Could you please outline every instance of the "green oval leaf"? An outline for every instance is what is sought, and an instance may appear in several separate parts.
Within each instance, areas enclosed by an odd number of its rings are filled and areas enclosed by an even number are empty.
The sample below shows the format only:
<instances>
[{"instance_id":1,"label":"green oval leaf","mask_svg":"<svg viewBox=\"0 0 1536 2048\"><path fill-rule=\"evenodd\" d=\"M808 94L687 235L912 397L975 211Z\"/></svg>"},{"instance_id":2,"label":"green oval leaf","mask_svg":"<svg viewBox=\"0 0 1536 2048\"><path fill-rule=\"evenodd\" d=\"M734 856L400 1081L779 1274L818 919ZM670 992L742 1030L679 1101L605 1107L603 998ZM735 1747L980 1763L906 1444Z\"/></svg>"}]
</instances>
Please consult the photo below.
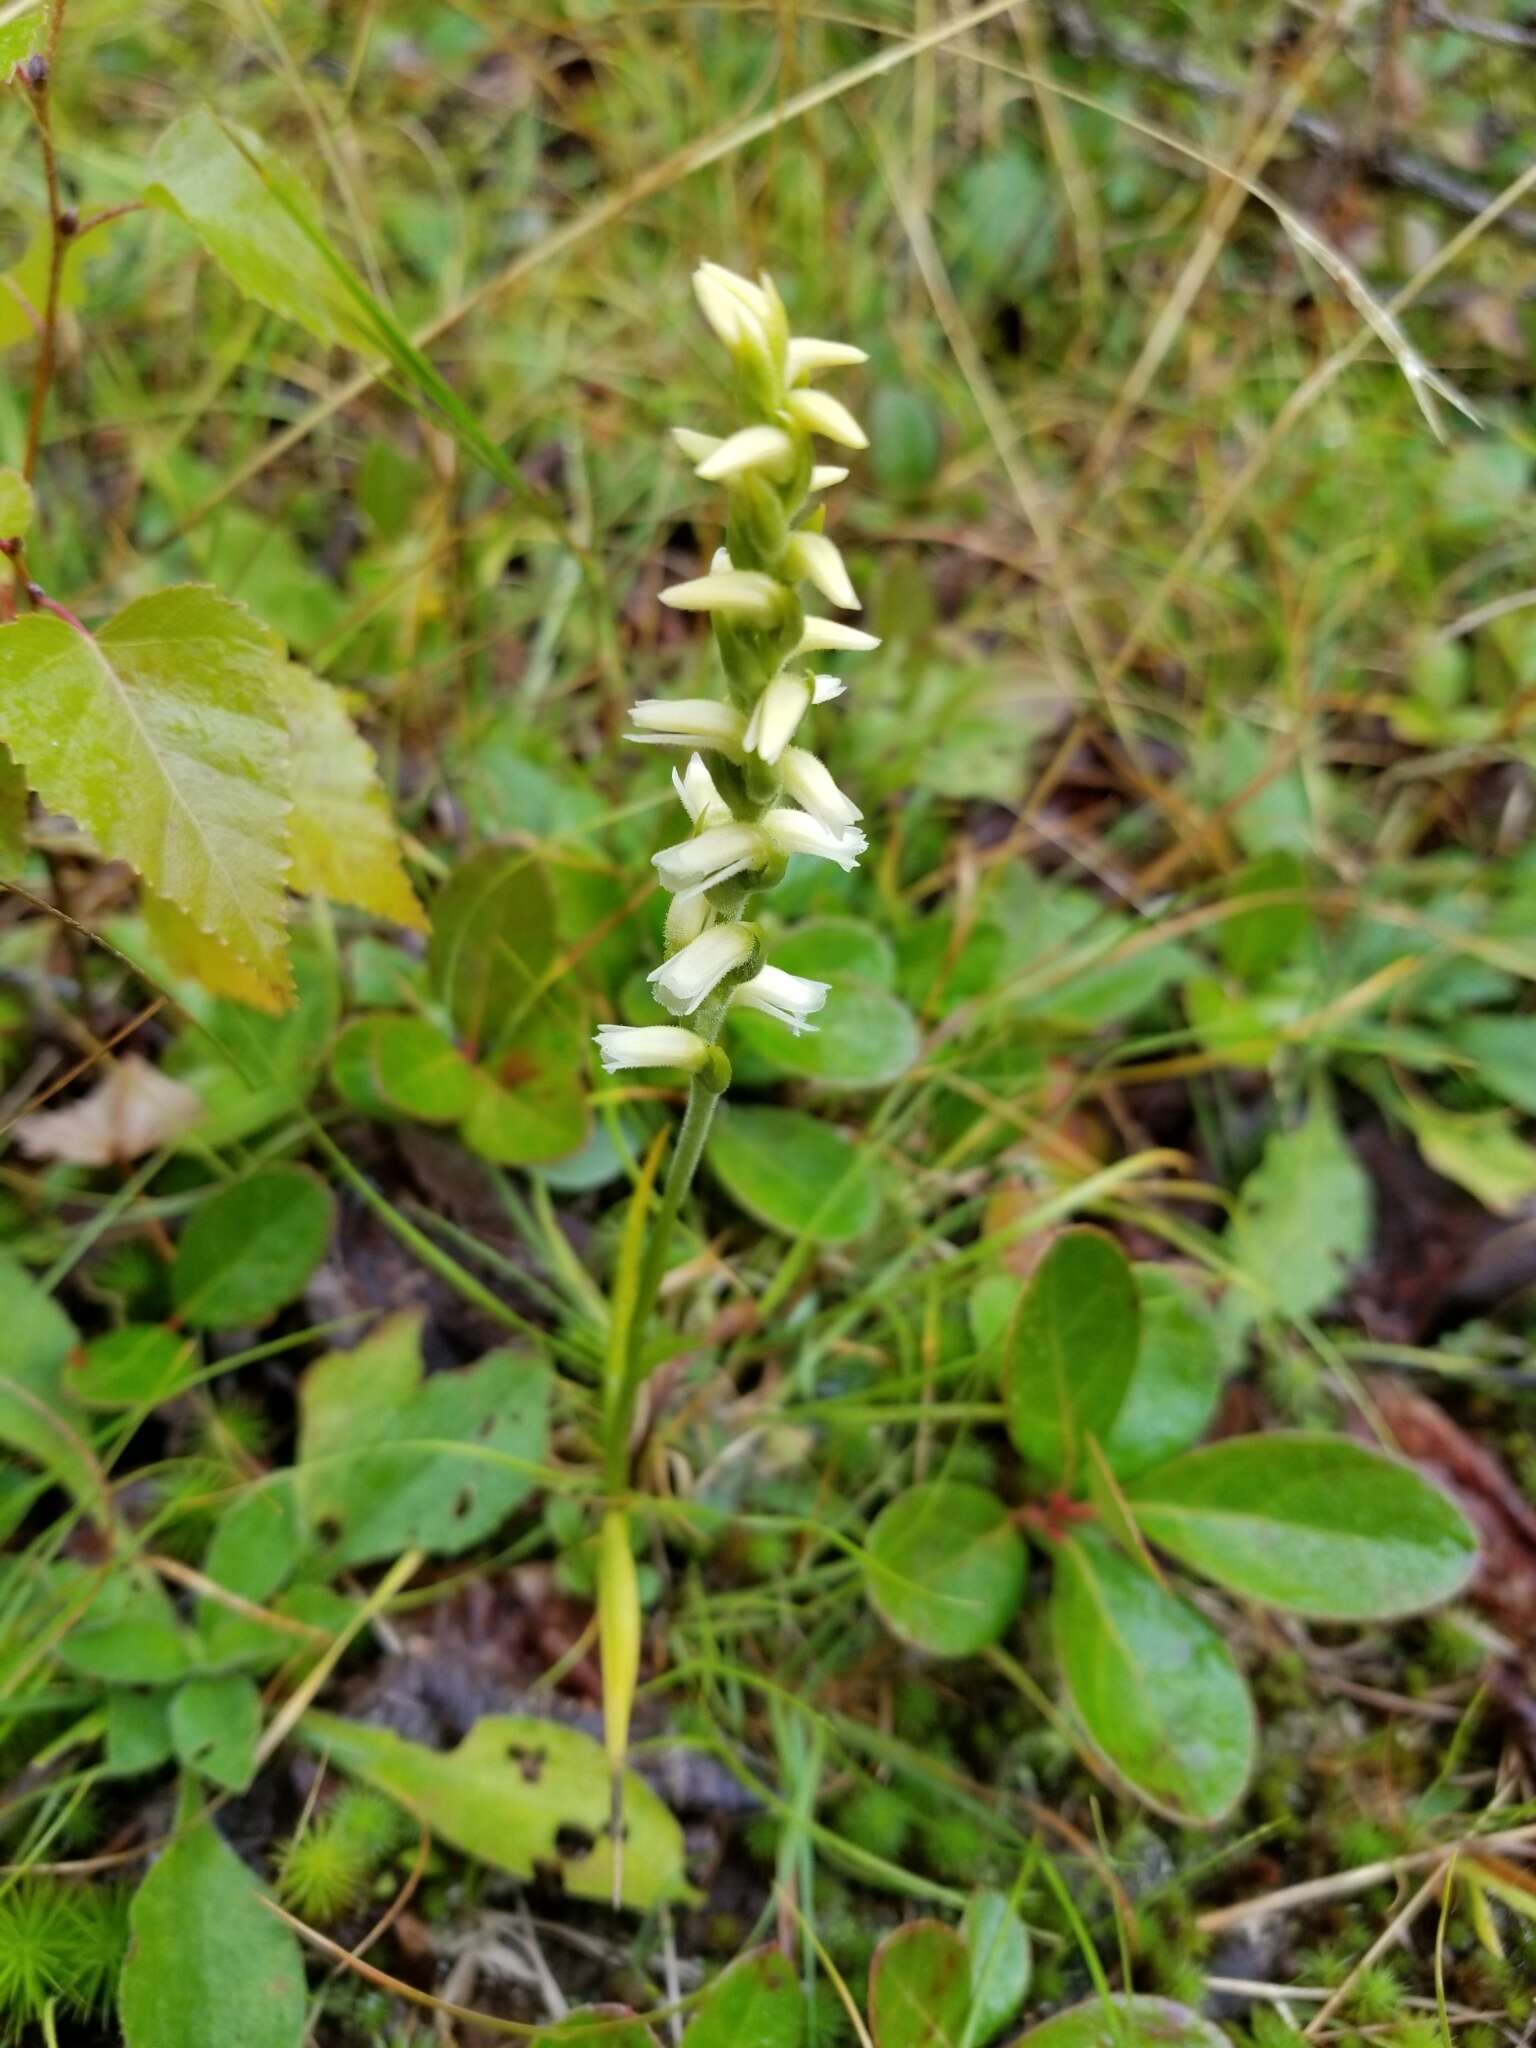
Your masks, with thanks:
<instances>
[{"instance_id":1,"label":"green oval leaf","mask_svg":"<svg viewBox=\"0 0 1536 2048\"><path fill-rule=\"evenodd\" d=\"M983 1488L940 1480L913 1487L891 1501L872 1524L866 1548L865 1581L870 1601L893 1632L931 1654L951 1657L969 1655L999 1640L1017 1611L1024 1587L1027 1547L1000 1500Z\"/></svg>"},{"instance_id":2,"label":"green oval leaf","mask_svg":"<svg viewBox=\"0 0 1536 2048\"><path fill-rule=\"evenodd\" d=\"M738 1206L769 1228L823 1243L842 1243L858 1237L872 1227L879 1210L879 1194L868 1156L833 1127L801 1111L769 1106L722 1106L715 1118L706 1153L712 1171Z\"/></svg>"},{"instance_id":3,"label":"green oval leaf","mask_svg":"<svg viewBox=\"0 0 1536 2048\"><path fill-rule=\"evenodd\" d=\"M500 1165L533 1165L560 1161L581 1147L589 1133L586 1100L578 1073L567 1062L570 1052L551 1054L543 1044L534 1043L503 1055L495 1075L483 1068L472 1069L470 1099L460 1127L464 1141L478 1155Z\"/></svg>"},{"instance_id":4,"label":"green oval leaf","mask_svg":"<svg viewBox=\"0 0 1536 2048\"><path fill-rule=\"evenodd\" d=\"M307 2003L303 1962L295 1936L262 1905L253 1875L204 1819L174 1836L141 1883L130 1910L131 1941L121 1980L118 2006L126 2048L214 2048L214 2043L240 2044L240 2048L298 2048L304 2039Z\"/></svg>"},{"instance_id":5,"label":"green oval leaf","mask_svg":"<svg viewBox=\"0 0 1536 2048\"><path fill-rule=\"evenodd\" d=\"M1476 1535L1454 1502L1409 1467L1339 1437L1297 1432L1239 1438L1196 1449L1141 1477L1127 1489L1132 1511L1144 1534L1183 1563L1236 1592L1315 1617L1341 1620L1386 1618L1436 1604L1459 1592L1477 1561Z\"/></svg>"},{"instance_id":6,"label":"green oval leaf","mask_svg":"<svg viewBox=\"0 0 1536 2048\"><path fill-rule=\"evenodd\" d=\"M1241 1797L1251 1771L1255 1745L1254 1713L1248 1691L1226 1645L1204 1619L1094 1532L1083 1532L1060 1545L1050 1614L1056 1652L1078 1720L1092 1745L1133 1791L1170 1817L1207 1825L1221 1819Z\"/></svg>"},{"instance_id":7,"label":"green oval leaf","mask_svg":"<svg viewBox=\"0 0 1536 2048\"><path fill-rule=\"evenodd\" d=\"M92 1407L131 1408L156 1405L180 1390L196 1370L197 1348L195 1341L163 1324L129 1324L96 1337L86 1346L78 1361L71 1363L68 1384L75 1398Z\"/></svg>"},{"instance_id":8,"label":"green oval leaf","mask_svg":"<svg viewBox=\"0 0 1536 2048\"><path fill-rule=\"evenodd\" d=\"M255 1775L257 1744L261 1727L260 1695L253 1680L243 1675L192 1678L179 1688L170 1702L169 1725L177 1759L188 1769L233 1792L245 1791Z\"/></svg>"},{"instance_id":9,"label":"green oval leaf","mask_svg":"<svg viewBox=\"0 0 1536 2048\"><path fill-rule=\"evenodd\" d=\"M916 1920L901 1926L879 1943L871 1965L869 1991L870 2019L875 2048L962 2048L971 2000L969 1956L965 1942L957 1933L937 1920Z\"/></svg>"},{"instance_id":10,"label":"green oval leaf","mask_svg":"<svg viewBox=\"0 0 1536 2048\"><path fill-rule=\"evenodd\" d=\"M1076 2048L1231 2048L1227 2037L1220 2029L1189 2008L1166 1999L1149 1996L1120 1995L1108 1999L1094 1998L1054 2015L1022 2035L1013 2048Z\"/></svg>"},{"instance_id":11,"label":"green oval leaf","mask_svg":"<svg viewBox=\"0 0 1536 2048\"><path fill-rule=\"evenodd\" d=\"M1005 1893L983 1889L971 1895L962 1913L961 1929L968 1951L972 2007L976 2016L971 2038L984 2043L1013 2021L1026 1996L1033 1968L1029 1935Z\"/></svg>"},{"instance_id":12,"label":"green oval leaf","mask_svg":"<svg viewBox=\"0 0 1536 2048\"><path fill-rule=\"evenodd\" d=\"M684 2037L684 2048L800 2048L805 2033L805 2002L794 1968L780 1949L767 1947L737 1958L711 1985Z\"/></svg>"},{"instance_id":13,"label":"green oval leaf","mask_svg":"<svg viewBox=\"0 0 1536 2048\"><path fill-rule=\"evenodd\" d=\"M453 1123L468 1109L474 1092L474 1072L444 1033L426 1017L384 1015L354 1019L340 1034L331 1055L331 1076L338 1093L349 1105L370 1114L403 1116L427 1123Z\"/></svg>"},{"instance_id":14,"label":"green oval leaf","mask_svg":"<svg viewBox=\"0 0 1536 2048\"><path fill-rule=\"evenodd\" d=\"M1201 1300L1163 1267L1143 1264L1134 1268L1140 1312L1140 1334L1134 1373L1103 1447L1112 1470L1122 1478L1138 1474L1194 1443L1205 1430L1215 1410L1225 1375L1226 1358L1215 1318Z\"/></svg>"},{"instance_id":15,"label":"green oval leaf","mask_svg":"<svg viewBox=\"0 0 1536 2048\"><path fill-rule=\"evenodd\" d=\"M1099 1231L1079 1227L1065 1232L1052 1243L1024 1288L1005 1342L1004 1386L1009 1432L1018 1450L1040 1469L1059 1479L1079 1468L1084 1435L1105 1439L1116 1418L1134 1373L1139 1343L1139 1306L1132 1268L1116 1243Z\"/></svg>"},{"instance_id":16,"label":"green oval leaf","mask_svg":"<svg viewBox=\"0 0 1536 2048\"><path fill-rule=\"evenodd\" d=\"M433 989L444 1005L470 1059L490 1058L515 1039L517 1028L534 1006L556 952L556 905L543 862L525 850L491 846L457 867L433 901L428 963Z\"/></svg>"},{"instance_id":17,"label":"green oval leaf","mask_svg":"<svg viewBox=\"0 0 1536 2048\"><path fill-rule=\"evenodd\" d=\"M324 1255L332 1227L333 1205L329 1192L312 1172L289 1164L264 1169L215 1193L193 1214L182 1234L172 1275L172 1297L183 1322L199 1329L224 1329L259 1322L298 1297Z\"/></svg>"}]
</instances>

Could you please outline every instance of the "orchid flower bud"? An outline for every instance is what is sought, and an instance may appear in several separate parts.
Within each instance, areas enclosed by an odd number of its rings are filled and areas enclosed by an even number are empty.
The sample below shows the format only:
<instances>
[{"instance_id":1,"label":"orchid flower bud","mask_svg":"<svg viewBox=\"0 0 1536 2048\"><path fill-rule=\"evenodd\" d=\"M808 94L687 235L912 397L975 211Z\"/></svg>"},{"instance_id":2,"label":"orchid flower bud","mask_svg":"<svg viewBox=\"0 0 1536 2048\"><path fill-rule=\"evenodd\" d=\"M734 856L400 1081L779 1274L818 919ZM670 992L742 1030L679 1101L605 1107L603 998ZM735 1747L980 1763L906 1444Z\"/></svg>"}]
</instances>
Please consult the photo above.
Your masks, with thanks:
<instances>
[{"instance_id":1,"label":"orchid flower bud","mask_svg":"<svg viewBox=\"0 0 1536 2048\"><path fill-rule=\"evenodd\" d=\"M790 746L783 752L780 767L784 788L794 801L832 831L842 832L860 820L862 812L837 785L820 758L803 748Z\"/></svg>"},{"instance_id":2,"label":"orchid flower bud","mask_svg":"<svg viewBox=\"0 0 1536 2048\"><path fill-rule=\"evenodd\" d=\"M769 624L787 608L784 587L772 577L758 571L725 569L667 588L660 593L660 601L675 610L715 612L751 624Z\"/></svg>"},{"instance_id":3,"label":"orchid flower bud","mask_svg":"<svg viewBox=\"0 0 1536 2048\"><path fill-rule=\"evenodd\" d=\"M830 603L845 609L861 608L842 557L835 544L824 534L800 530L790 539L785 556L785 573L809 580Z\"/></svg>"},{"instance_id":4,"label":"orchid flower bud","mask_svg":"<svg viewBox=\"0 0 1536 2048\"><path fill-rule=\"evenodd\" d=\"M714 826L685 841L655 853L651 859L664 886L675 895L697 896L744 872L763 866L773 850L762 829L755 825L735 823Z\"/></svg>"},{"instance_id":5,"label":"orchid flower bud","mask_svg":"<svg viewBox=\"0 0 1536 2048\"><path fill-rule=\"evenodd\" d=\"M879 638L842 622L809 615L805 620L800 640L793 651L795 655L823 651L871 651L880 645Z\"/></svg>"},{"instance_id":6,"label":"orchid flower bud","mask_svg":"<svg viewBox=\"0 0 1536 2048\"><path fill-rule=\"evenodd\" d=\"M867 436L848 408L830 394L817 389L799 387L789 392L785 404L792 417L807 430L855 450L862 450L868 446Z\"/></svg>"},{"instance_id":7,"label":"orchid flower bud","mask_svg":"<svg viewBox=\"0 0 1536 2048\"><path fill-rule=\"evenodd\" d=\"M760 821L760 834L771 849L786 855L800 853L833 861L846 872L851 872L867 847L866 835L854 825L835 830L810 813L786 807L774 807L766 812Z\"/></svg>"},{"instance_id":8,"label":"orchid flower bud","mask_svg":"<svg viewBox=\"0 0 1536 2048\"><path fill-rule=\"evenodd\" d=\"M736 756L743 749L745 720L739 709L718 700L696 698L672 700L652 699L638 700L631 708L630 717L636 729L625 736L633 742L650 745L706 747Z\"/></svg>"},{"instance_id":9,"label":"orchid flower bud","mask_svg":"<svg viewBox=\"0 0 1536 2048\"><path fill-rule=\"evenodd\" d=\"M750 1009L775 1017L797 1035L817 1030L808 1020L824 1006L830 988L829 984L766 965L753 977L736 985L731 991L730 1002L733 1009Z\"/></svg>"},{"instance_id":10,"label":"orchid flower bud","mask_svg":"<svg viewBox=\"0 0 1536 2048\"><path fill-rule=\"evenodd\" d=\"M679 951L706 930L714 919L714 911L703 894L692 894L673 898L669 905L664 922L664 941L669 954Z\"/></svg>"},{"instance_id":11,"label":"orchid flower bud","mask_svg":"<svg viewBox=\"0 0 1536 2048\"><path fill-rule=\"evenodd\" d=\"M813 491L821 491L832 487L846 480L850 472L846 467L835 465L814 465L810 471L809 488Z\"/></svg>"},{"instance_id":12,"label":"orchid flower bud","mask_svg":"<svg viewBox=\"0 0 1536 2048\"><path fill-rule=\"evenodd\" d=\"M708 435L682 426L673 426L670 431L675 444L688 459L696 464L705 460L722 445L721 437Z\"/></svg>"},{"instance_id":13,"label":"orchid flower bud","mask_svg":"<svg viewBox=\"0 0 1536 2048\"><path fill-rule=\"evenodd\" d=\"M812 376L826 370L860 365L868 360L867 352L848 343L811 337L792 337L786 346L786 379L792 385L798 384Z\"/></svg>"},{"instance_id":14,"label":"orchid flower bud","mask_svg":"<svg viewBox=\"0 0 1536 2048\"><path fill-rule=\"evenodd\" d=\"M604 1070L610 1074L627 1069L668 1067L695 1073L704 1065L712 1048L693 1031L676 1025L636 1026L601 1024L594 1038Z\"/></svg>"},{"instance_id":15,"label":"orchid flower bud","mask_svg":"<svg viewBox=\"0 0 1536 2048\"><path fill-rule=\"evenodd\" d=\"M647 976L660 1003L677 1017L692 1014L725 977L748 965L759 943L752 927L739 923L724 923L709 927Z\"/></svg>"},{"instance_id":16,"label":"orchid flower bud","mask_svg":"<svg viewBox=\"0 0 1536 2048\"><path fill-rule=\"evenodd\" d=\"M782 480L793 471L796 449L790 437L779 428L768 426L754 426L739 431L718 444L696 465L695 474L704 481L726 481L748 472L760 472Z\"/></svg>"},{"instance_id":17,"label":"orchid flower bud","mask_svg":"<svg viewBox=\"0 0 1536 2048\"><path fill-rule=\"evenodd\" d=\"M805 676L780 674L770 681L761 694L747 723L743 738L744 749L770 765L777 763L813 699L813 684Z\"/></svg>"},{"instance_id":18,"label":"orchid flower bud","mask_svg":"<svg viewBox=\"0 0 1536 2048\"><path fill-rule=\"evenodd\" d=\"M718 338L732 350L758 342L766 349L771 308L760 288L721 265L706 261L694 273L693 286L700 309Z\"/></svg>"},{"instance_id":19,"label":"orchid flower bud","mask_svg":"<svg viewBox=\"0 0 1536 2048\"><path fill-rule=\"evenodd\" d=\"M673 770L672 779L674 790L693 824L701 830L730 822L734 814L721 796L701 757L696 753L691 755L684 771Z\"/></svg>"}]
</instances>

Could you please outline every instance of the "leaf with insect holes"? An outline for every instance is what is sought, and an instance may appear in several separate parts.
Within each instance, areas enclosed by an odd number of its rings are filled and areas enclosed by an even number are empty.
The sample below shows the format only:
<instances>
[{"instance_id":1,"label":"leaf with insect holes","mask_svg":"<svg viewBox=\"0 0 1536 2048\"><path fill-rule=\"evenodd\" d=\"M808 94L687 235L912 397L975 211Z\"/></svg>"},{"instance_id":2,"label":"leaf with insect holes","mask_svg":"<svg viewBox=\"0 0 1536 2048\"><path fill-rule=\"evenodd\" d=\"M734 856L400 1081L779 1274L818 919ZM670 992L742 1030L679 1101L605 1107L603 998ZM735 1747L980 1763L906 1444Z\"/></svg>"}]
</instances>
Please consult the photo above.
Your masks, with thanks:
<instances>
[{"instance_id":1,"label":"leaf with insect holes","mask_svg":"<svg viewBox=\"0 0 1536 2048\"><path fill-rule=\"evenodd\" d=\"M499 1349L472 1367L423 1377L420 1314L393 1316L352 1350L331 1353L309 1368L301 1384L297 1483L301 1522L329 1571L396 1555L411 1546L441 1555L453 1555L488 1537L543 1477L551 1386L548 1367L529 1355Z\"/></svg>"},{"instance_id":2,"label":"leaf with insect holes","mask_svg":"<svg viewBox=\"0 0 1536 2048\"><path fill-rule=\"evenodd\" d=\"M184 586L135 600L92 637L49 614L37 613L0 627L0 733L46 804L77 819L107 857L126 861L203 932L223 944L266 990L280 997L289 990L285 897L290 769L289 735L272 684L283 650L274 635L244 608L203 586Z\"/></svg>"},{"instance_id":3,"label":"leaf with insect holes","mask_svg":"<svg viewBox=\"0 0 1536 2048\"><path fill-rule=\"evenodd\" d=\"M446 1008L466 1052L474 1059L491 1058L515 1039L518 1026L536 1004L557 951L555 899L545 866L536 856L523 850L492 846L458 866L432 902L432 934L428 957L433 990Z\"/></svg>"},{"instance_id":4,"label":"leaf with insect holes","mask_svg":"<svg viewBox=\"0 0 1536 2048\"><path fill-rule=\"evenodd\" d=\"M242 292L326 342L377 355L379 349L346 289L302 222L317 236L322 232L303 182L255 134L199 109L180 118L161 136L150 162L150 179L141 192L145 203L175 214L187 224Z\"/></svg>"},{"instance_id":5,"label":"leaf with insect holes","mask_svg":"<svg viewBox=\"0 0 1536 2048\"><path fill-rule=\"evenodd\" d=\"M984 1488L940 1479L906 1489L884 1508L869 1531L864 1577L870 1601L895 1634L935 1656L965 1656L996 1642L1014 1618L1023 1591L1027 1549L1002 1502Z\"/></svg>"},{"instance_id":6,"label":"leaf with insect holes","mask_svg":"<svg viewBox=\"0 0 1536 2048\"><path fill-rule=\"evenodd\" d=\"M1139 1341L1139 1304L1132 1268L1114 1240L1096 1230L1080 1228L1065 1231L1049 1246L1022 1293L1004 1344L1004 1380L1009 1432L1017 1449L1034 1465L1057 1480L1081 1468L1083 1437L1106 1438L1119 1412L1135 1371Z\"/></svg>"},{"instance_id":7,"label":"leaf with insect holes","mask_svg":"<svg viewBox=\"0 0 1536 2048\"><path fill-rule=\"evenodd\" d=\"M763 1948L742 1955L711 1981L684 2037L684 2048L801 2048L806 2024L805 2000L794 1966L779 1948Z\"/></svg>"},{"instance_id":8,"label":"leaf with insect holes","mask_svg":"<svg viewBox=\"0 0 1536 2048\"><path fill-rule=\"evenodd\" d=\"M1455 1503L1408 1466L1344 1439L1320 1433L1281 1432L1234 1438L1188 1452L1134 1480L1128 1491L1131 1510L1145 1536L1187 1566L1235 1592L1317 1618L1347 1620L1386 1618L1438 1604L1461 1590L1477 1560L1476 1536Z\"/></svg>"},{"instance_id":9,"label":"leaf with insect holes","mask_svg":"<svg viewBox=\"0 0 1536 2048\"><path fill-rule=\"evenodd\" d=\"M1082 1531L1058 1546L1051 1610L1052 1634L1067 1690L1083 1732L1120 1778L1159 1812L1198 1824L1212 1824L1231 1810L1247 1785L1255 1749L1254 1711L1246 1686L1224 1641L1203 1618L1095 1532Z\"/></svg>"},{"instance_id":10,"label":"leaf with insect holes","mask_svg":"<svg viewBox=\"0 0 1536 2048\"><path fill-rule=\"evenodd\" d=\"M919 1919L899 1927L879 1943L870 1966L869 1999L871 2030L875 2048L962 2048L971 2000L969 1952L962 1936L936 1919Z\"/></svg>"},{"instance_id":11,"label":"leaf with insect holes","mask_svg":"<svg viewBox=\"0 0 1536 2048\"><path fill-rule=\"evenodd\" d=\"M1055 2014L1023 2034L1012 2048L1232 2048L1228 2038L1220 2029L1189 2008L1164 1998L1124 1994L1105 1998L1092 1998Z\"/></svg>"},{"instance_id":12,"label":"leaf with insect holes","mask_svg":"<svg viewBox=\"0 0 1536 2048\"><path fill-rule=\"evenodd\" d=\"M177 1832L149 1869L130 1906L131 1939L119 1989L119 2012L126 2048L213 2048L213 2043L239 2044L239 2048L300 2048L306 2033L307 2004L304 1965L296 1937L263 1906L255 1877L204 1818Z\"/></svg>"},{"instance_id":13,"label":"leaf with insect holes","mask_svg":"<svg viewBox=\"0 0 1536 2048\"><path fill-rule=\"evenodd\" d=\"M221 1787L238 1793L247 1789L255 1775L261 1720L260 1696L254 1681L246 1675L192 1677L177 1690L169 1705L169 1725L175 1752L182 1765Z\"/></svg>"},{"instance_id":14,"label":"leaf with insect holes","mask_svg":"<svg viewBox=\"0 0 1536 2048\"><path fill-rule=\"evenodd\" d=\"M263 1321L300 1295L327 1250L335 1206L324 1183L305 1167L283 1165L264 1168L217 1191L195 1211L182 1232L171 1276L171 1294L182 1321L196 1329L222 1330Z\"/></svg>"},{"instance_id":15,"label":"leaf with insect holes","mask_svg":"<svg viewBox=\"0 0 1536 2048\"><path fill-rule=\"evenodd\" d=\"M601 1743L574 1728L534 1716L493 1716L479 1719L453 1751L441 1752L409 1742L386 1730L311 1710L298 1724L297 1734L338 1768L382 1790L428 1826L441 1841L491 1866L527 1880L544 1871L571 1896L609 1902L615 1879L609 1768ZM623 1848L620 1899L635 1911L693 1896L685 1878L683 1836L678 1823L655 1792L631 1771L623 1778Z\"/></svg>"},{"instance_id":16,"label":"leaf with insect holes","mask_svg":"<svg viewBox=\"0 0 1536 2048\"><path fill-rule=\"evenodd\" d=\"M299 893L319 895L417 930L426 930L426 920L401 863L398 834L378 774L374 752L356 729L342 693L292 662L276 673L277 696L289 728L293 766L289 886Z\"/></svg>"}]
</instances>

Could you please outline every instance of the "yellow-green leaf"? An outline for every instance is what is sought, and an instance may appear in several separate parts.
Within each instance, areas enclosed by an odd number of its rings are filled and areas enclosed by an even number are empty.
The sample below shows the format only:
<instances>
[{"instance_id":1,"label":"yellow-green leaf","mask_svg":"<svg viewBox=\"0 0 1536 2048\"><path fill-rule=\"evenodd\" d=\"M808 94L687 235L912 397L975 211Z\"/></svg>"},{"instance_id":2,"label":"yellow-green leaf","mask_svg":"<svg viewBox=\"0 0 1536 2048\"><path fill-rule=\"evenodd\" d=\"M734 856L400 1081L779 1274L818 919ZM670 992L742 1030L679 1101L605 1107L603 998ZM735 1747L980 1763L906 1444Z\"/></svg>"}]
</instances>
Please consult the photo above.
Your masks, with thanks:
<instances>
[{"instance_id":1,"label":"yellow-green leaf","mask_svg":"<svg viewBox=\"0 0 1536 2048\"><path fill-rule=\"evenodd\" d=\"M272 684L283 653L275 636L246 609L204 586L184 586L135 600L94 637L43 612L0 627L0 732L48 807L74 816L108 857L125 860L190 919L196 930L223 944L274 995L291 991L285 924L289 763L288 730Z\"/></svg>"},{"instance_id":2,"label":"yellow-green leaf","mask_svg":"<svg viewBox=\"0 0 1536 2048\"><path fill-rule=\"evenodd\" d=\"M33 516L33 494L30 484L18 469L0 466L0 536L8 538L23 536L28 530Z\"/></svg>"},{"instance_id":3,"label":"yellow-green leaf","mask_svg":"<svg viewBox=\"0 0 1536 2048\"><path fill-rule=\"evenodd\" d=\"M290 734L293 764L289 886L302 893L317 894L422 931L427 922L402 866L396 828L378 776L373 750L355 729L342 693L295 663L280 672L277 691Z\"/></svg>"},{"instance_id":4,"label":"yellow-green leaf","mask_svg":"<svg viewBox=\"0 0 1536 2048\"><path fill-rule=\"evenodd\" d=\"M201 110L182 117L164 134L155 150L143 200L177 214L196 234L241 291L323 340L378 354L377 341L368 334L338 277L300 221L310 222L315 237L323 233L302 184L252 134Z\"/></svg>"}]
</instances>

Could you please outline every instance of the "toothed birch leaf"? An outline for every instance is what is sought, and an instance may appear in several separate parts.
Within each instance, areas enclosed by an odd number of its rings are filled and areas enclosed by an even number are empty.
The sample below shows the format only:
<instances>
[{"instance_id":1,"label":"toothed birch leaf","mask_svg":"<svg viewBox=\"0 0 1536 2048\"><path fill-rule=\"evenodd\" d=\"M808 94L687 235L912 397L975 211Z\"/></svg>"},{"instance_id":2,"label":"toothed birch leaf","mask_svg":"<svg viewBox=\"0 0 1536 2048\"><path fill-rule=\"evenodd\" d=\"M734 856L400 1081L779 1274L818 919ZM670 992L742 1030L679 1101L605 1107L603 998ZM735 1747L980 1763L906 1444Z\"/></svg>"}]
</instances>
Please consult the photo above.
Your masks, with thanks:
<instances>
[{"instance_id":1,"label":"toothed birch leaf","mask_svg":"<svg viewBox=\"0 0 1536 2048\"><path fill-rule=\"evenodd\" d=\"M292 985L286 952L284 881L287 868L289 741L272 683L283 653L275 635L248 611L205 586L183 586L133 601L94 637L42 612L0 627L0 733L48 807L76 818L107 857L125 860L208 936L225 946L270 994L286 997Z\"/></svg>"},{"instance_id":2,"label":"toothed birch leaf","mask_svg":"<svg viewBox=\"0 0 1536 2048\"><path fill-rule=\"evenodd\" d=\"M401 863L398 836L378 774L373 750L356 730L341 693L297 664L289 664L277 674L277 695L289 728L293 760L290 887L301 893L321 895L419 931L427 924Z\"/></svg>"}]
</instances>

